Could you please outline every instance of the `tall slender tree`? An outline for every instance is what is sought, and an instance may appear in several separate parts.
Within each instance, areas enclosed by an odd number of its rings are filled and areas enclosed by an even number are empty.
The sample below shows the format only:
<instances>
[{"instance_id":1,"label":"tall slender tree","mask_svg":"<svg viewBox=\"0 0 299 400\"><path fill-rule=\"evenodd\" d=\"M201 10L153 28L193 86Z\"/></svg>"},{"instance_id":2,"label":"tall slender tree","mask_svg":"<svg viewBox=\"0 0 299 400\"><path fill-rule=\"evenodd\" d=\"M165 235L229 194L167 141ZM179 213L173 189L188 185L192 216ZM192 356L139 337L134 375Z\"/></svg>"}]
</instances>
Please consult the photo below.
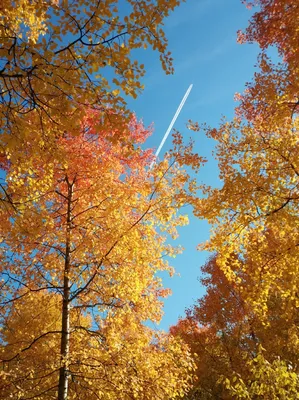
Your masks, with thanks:
<instances>
[{"instance_id":1,"label":"tall slender tree","mask_svg":"<svg viewBox=\"0 0 299 400\"><path fill-rule=\"evenodd\" d=\"M25 148L31 167L25 173L23 156L18 167L18 151L12 164L7 160L7 183L5 191L13 201L2 206L3 220L1 227L1 273L2 281L1 310L2 340L1 345L2 365L5 382L1 396L5 399L8 392L13 399L56 398L60 400L80 398L128 399L132 398L157 399L171 398L183 393L188 386L189 378L186 370L193 366L185 346L154 331L145 325L146 321L159 322L162 312L161 298L169 293L163 287L156 271L173 271L164 256L177 254L177 250L165 242L167 234L176 235L176 228L187 223L186 218L178 213L183 204L195 203L196 187L186 171L184 165L197 171L203 160L192 153L192 146L184 146L179 133L174 137L175 149L160 163L149 169L153 156L150 150L141 150L140 145L149 133L133 116L125 130L99 130L99 114L90 110L81 124L81 132L78 137L69 132L57 139L56 153L52 156L46 148L43 159L31 158L30 151L35 152L35 145L27 142ZM26 325L30 311L35 309L32 327ZM47 320L47 312L55 315L53 323ZM20 330L25 322L26 328L23 340ZM48 300L50 309L45 313L44 305ZM40 369L49 358L47 368ZM32 364L35 357L42 363ZM24 147L20 145L19 152L23 152ZM41 325L37 328L39 314Z\"/></svg>"}]
</instances>

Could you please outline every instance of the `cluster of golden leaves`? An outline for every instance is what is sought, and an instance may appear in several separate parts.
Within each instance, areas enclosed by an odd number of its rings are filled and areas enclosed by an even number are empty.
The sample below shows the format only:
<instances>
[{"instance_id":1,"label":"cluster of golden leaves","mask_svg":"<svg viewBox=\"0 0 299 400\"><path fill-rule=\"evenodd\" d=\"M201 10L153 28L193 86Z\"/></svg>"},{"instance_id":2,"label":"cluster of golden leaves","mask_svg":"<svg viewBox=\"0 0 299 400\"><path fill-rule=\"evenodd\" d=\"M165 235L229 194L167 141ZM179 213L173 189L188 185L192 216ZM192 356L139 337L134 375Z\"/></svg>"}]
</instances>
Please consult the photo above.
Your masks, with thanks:
<instances>
[{"instance_id":1,"label":"cluster of golden leaves","mask_svg":"<svg viewBox=\"0 0 299 400\"><path fill-rule=\"evenodd\" d=\"M197 185L189 176L190 169L197 171L203 160L192 152L192 145L185 146L180 135L176 134L174 149L164 160L150 169L153 158L152 152L141 150L141 145L150 132L127 111L123 95L136 96L142 89L141 79L145 72L144 65L135 60L136 50L151 47L159 53L162 66L167 74L173 71L172 60L162 26L165 18L179 4L178 0L115 1L111 0L3 0L0 6L0 164L5 176L1 177L0 228L0 325L0 399L24 399L62 399L168 399L181 396L189 389L194 365L187 346L180 341L148 327L149 322L158 323L162 315L162 298L170 294L157 275L158 270L174 273L165 256L174 256L181 250L167 244L167 236L177 237L177 227L187 224L187 217L179 215L180 206L195 203Z\"/></svg>"},{"instance_id":2,"label":"cluster of golden leaves","mask_svg":"<svg viewBox=\"0 0 299 400\"><path fill-rule=\"evenodd\" d=\"M115 316L109 316L99 331L94 328L90 316L84 315L77 309L71 309L71 323L70 356L67 361L70 379L68 399L86 398L91 399L135 399L171 398L182 395L191 385L186 372L193 367L187 346L176 340L158 332L154 333L148 328L140 324L134 313L122 310ZM3 363L1 368L0 393L1 399L35 398L40 399L57 398L57 386L60 362L61 306L61 296L41 291L30 296L26 295L19 301L14 303L1 338L8 344L4 349L1 345L1 358L11 358L11 361Z\"/></svg>"},{"instance_id":3,"label":"cluster of golden leaves","mask_svg":"<svg viewBox=\"0 0 299 400\"><path fill-rule=\"evenodd\" d=\"M159 322L162 315L162 297L169 295L156 273L162 271L174 273L165 256L176 256L180 249L169 245L166 240L168 235L175 237L177 227L187 224L187 219L178 212L182 205L195 203L197 187L191 181L187 169L197 170L203 160L192 152L192 145L185 146L180 135L176 134L174 148L164 161L149 169L153 156L152 152L140 147L150 132L132 116L126 129L117 130L113 124L102 127L98 113L90 110L81 123L81 135L66 134L57 140L55 155L45 149L43 155L44 164L36 156L34 143L26 145L26 162L22 155L24 144L17 148L8 162L6 192L13 201L2 208L1 235L2 239L1 256L2 292L1 296L2 342L1 352L3 385L0 390L0 398L6 398L9 392L16 399L20 396L43 399L56 394L61 362L67 368L69 379L69 399L85 397L96 399L103 397L109 399L168 399L184 394L190 386L193 364L188 348L178 340L156 332L145 325L147 321ZM59 345L61 333L61 311L65 277L69 280L70 332L70 349L66 360L61 360ZM69 266L66 273L66 258Z\"/></svg>"},{"instance_id":4,"label":"cluster of golden leaves","mask_svg":"<svg viewBox=\"0 0 299 400\"><path fill-rule=\"evenodd\" d=\"M298 264L296 260L298 256L298 206L299 148L298 129L299 121L296 111L295 93L298 93L298 73L288 59L276 65L271 62L266 54L262 53L260 57L261 69L255 76L255 80L248 86L243 95L239 96L240 102L235 119L231 122L223 121L219 129L207 129L207 135L217 141L216 155L219 162L220 174L223 184L221 189L211 190L207 187L208 199L201 200L198 214L207 218L215 227L210 241L206 248L219 252L219 261L226 270L225 265L231 254L244 255L254 261L254 271L256 282L248 292L248 300L253 308L262 314L266 311L265 304L270 289L274 289L284 294L284 297L298 306ZM275 45L280 36L273 33L274 37L265 35L272 20L273 32L279 16L284 9L288 9L287 18L279 23L287 25L290 30L289 36L285 36L279 48L281 54L293 45L286 38L298 35L292 24L288 25L288 20L294 18L297 8L292 1L257 1L262 10L255 14L248 29L246 39L259 41L263 49L271 44ZM227 267L227 275L237 281L235 274ZM277 13L273 16L272 4ZM240 269L247 268L240 264ZM268 41L262 42L266 36ZM269 243L269 233L272 239Z\"/></svg>"},{"instance_id":5,"label":"cluster of golden leaves","mask_svg":"<svg viewBox=\"0 0 299 400\"><path fill-rule=\"evenodd\" d=\"M197 365L196 373L197 377L194 386L188 394L189 400L220 398L226 400L233 399L296 399L298 394L298 365L299 341L297 335L297 330L299 310L291 304L286 310L284 298L279 292L271 291L268 296L267 305L268 310L266 318L262 319L247 301L247 293L243 291L240 284L229 280L219 266L217 256L212 256L202 269L204 276L201 281L206 288L206 295L187 311L187 316L171 329L171 333L176 337L181 337L189 345ZM249 288L255 284L255 277L251 275L252 262L248 259L242 264L247 264L247 272L241 271L234 261L238 258L231 256L228 262L231 268L237 275L243 286Z\"/></svg>"},{"instance_id":6,"label":"cluster of golden leaves","mask_svg":"<svg viewBox=\"0 0 299 400\"><path fill-rule=\"evenodd\" d=\"M142 88L140 79L145 73L144 65L134 59L137 49L150 47L159 52L162 66L166 73L173 72L172 59L167 47L167 41L162 26L164 18L179 4L179 0L139 1L127 0L123 2L92 0L23 0L15 1L3 0L0 6L0 34L1 38L0 57L0 122L2 131L0 147L3 154L7 151L14 151L15 141L31 135L28 125L29 115L34 114L34 119L43 137L44 144L50 145L55 137L65 131L79 132L85 106L99 110L105 114L108 109L120 110L121 115L115 119L115 123L122 124L125 115L125 103L120 93L135 97Z\"/></svg>"},{"instance_id":7,"label":"cluster of golden leaves","mask_svg":"<svg viewBox=\"0 0 299 400\"><path fill-rule=\"evenodd\" d=\"M207 136L216 141L216 157L219 163L222 188L203 187L204 198L199 200L195 213L198 217L207 219L212 226L211 238L201 248L217 254L216 263L224 275L226 288L233 289L240 304L236 306L233 296L223 290L218 281L214 295L208 294L209 301L202 303L196 311L199 324L206 325L195 342L202 357L198 362L205 365L206 371L198 370L202 385L213 392L213 396L208 398L218 398L219 394L208 383L209 375L214 385L222 374L221 385L225 398L298 399L299 385L298 381L299 329L298 322L299 290L299 140L298 95L299 91L298 48L298 2L291 0L257 0L252 2L243 1L250 7L259 6L244 33L239 32L239 41L244 42L258 42L261 48L258 63L259 68L243 93L236 96L239 101L235 118L231 121L223 120L217 129L204 127ZM266 49L275 45L282 60L277 63L272 61ZM255 326L254 339L250 330L249 322ZM229 330L221 337L224 328ZM245 307L243 315L237 315ZM257 342L264 346L259 349ZM230 376L226 374L225 369L229 370Z\"/></svg>"}]
</instances>

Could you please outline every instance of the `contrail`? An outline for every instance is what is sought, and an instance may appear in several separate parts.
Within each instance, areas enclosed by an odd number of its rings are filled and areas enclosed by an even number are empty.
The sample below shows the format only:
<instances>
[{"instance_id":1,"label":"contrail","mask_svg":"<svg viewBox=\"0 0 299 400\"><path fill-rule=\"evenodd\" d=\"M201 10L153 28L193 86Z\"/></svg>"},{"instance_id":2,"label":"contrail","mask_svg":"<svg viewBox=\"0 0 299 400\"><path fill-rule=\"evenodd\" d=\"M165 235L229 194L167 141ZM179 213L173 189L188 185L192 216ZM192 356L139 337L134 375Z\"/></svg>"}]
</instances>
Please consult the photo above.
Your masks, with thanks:
<instances>
[{"instance_id":1,"label":"contrail","mask_svg":"<svg viewBox=\"0 0 299 400\"><path fill-rule=\"evenodd\" d=\"M192 83L188 88L179 106L174 115L166 132L165 133L163 138L155 154L155 160L156 160L169 134L172 129L174 124L184 105L192 89L193 85ZM156 161L152 161L150 168L150 170L155 162Z\"/></svg>"}]
</instances>

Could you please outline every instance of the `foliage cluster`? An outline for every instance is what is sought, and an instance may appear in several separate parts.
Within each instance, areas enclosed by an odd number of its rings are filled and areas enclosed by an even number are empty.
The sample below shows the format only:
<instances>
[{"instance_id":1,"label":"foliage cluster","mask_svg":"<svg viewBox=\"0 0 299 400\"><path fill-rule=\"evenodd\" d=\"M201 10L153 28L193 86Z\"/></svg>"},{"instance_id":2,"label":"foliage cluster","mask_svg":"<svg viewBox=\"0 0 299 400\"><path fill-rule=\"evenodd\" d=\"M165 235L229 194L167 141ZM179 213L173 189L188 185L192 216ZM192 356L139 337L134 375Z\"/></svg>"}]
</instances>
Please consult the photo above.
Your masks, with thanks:
<instances>
[{"instance_id":1,"label":"foliage cluster","mask_svg":"<svg viewBox=\"0 0 299 400\"><path fill-rule=\"evenodd\" d=\"M198 198L199 188L194 177L204 160L193 152L192 142L186 145L179 133L175 132L172 150L163 161L150 167L154 157L151 151L141 149L150 132L126 108L123 94L135 97L142 88L143 65L134 59L137 49L151 47L159 53L163 69L168 73L174 71L162 22L178 4L178 0L128 0L124 2L109 0L3 0L0 6L0 162L1 168L0 197L0 398L18 400L125 399L164 400L186 396L193 399L297 399L298 395L299 226L298 51L298 3L293 0L266 0L244 1L248 7L259 6L245 32L239 32L239 42L258 42L261 48L258 62L259 70L242 95L238 94L239 104L233 121L223 121L218 129L205 127L206 135L216 141L216 155L223 184L221 188L201 187L204 196ZM162 318L162 298L168 294L156 272L173 271L167 260L181 250L168 244L167 237L177 237L177 228L188 222L179 212L184 204L193 206L195 216L209 221L213 227L209 241L200 247L215 254L203 268L207 293L167 335L148 327ZM266 49L274 46L278 49L282 61L274 64ZM195 384L191 388L195 362L197 366ZM198 125L190 123L191 130L198 131Z\"/></svg>"},{"instance_id":2,"label":"foliage cluster","mask_svg":"<svg viewBox=\"0 0 299 400\"><path fill-rule=\"evenodd\" d=\"M207 293L172 330L174 335L184 337L198 357L198 383L188 396L197 399L297 399L299 391L298 371L299 337L298 311L299 303L299 254L298 217L299 213L298 190L299 185L298 92L298 2L291 0L257 0L253 2L244 1L248 7L258 6L245 32L239 32L239 42L258 42L261 48L258 63L259 69L242 94L237 95L238 105L235 118L231 121L223 121L218 129L205 127L206 134L216 141L216 154L223 184L221 188L204 188L205 197L199 201L195 212L198 217L207 219L213 226L211 238L201 247L215 254L202 270L209 275L202 281L207 288ZM267 50L273 46L277 48L282 61L276 63L272 61Z\"/></svg>"},{"instance_id":3,"label":"foliage cluster","mask_svg":"<svg viewBox=\"0 0 299 400\"><path fill-rule=\"evenodd\" d=\"M172 73L172 61L162 26L164 18L179 4L178 0L117 1L107 0L3 0L0 6L0 118L1 124L0 147L1 180L0 223L0 399L48 399L168 399L183 395L190 386L193 363L187 346L181 341L149 328L162 316L162 298L169 294L157 274L158 270L174 273L166 258L177 254L181 250L167 244L167 236L177 236L177 227L187 224L187 218L178 213L182 205L194 203L196 184L187 171L197 171L203 160L192 152L192 144L185 146L179 134L175 137L174 149L162 162L150 168L154 158L151 151L140 148L150 133L126 108L123 94L135 96L143 88L140 80L144 73L144 66L134 59L137 49L151 47L159 53L163 69L168 73Z\"/></svg>"}]
</instances>

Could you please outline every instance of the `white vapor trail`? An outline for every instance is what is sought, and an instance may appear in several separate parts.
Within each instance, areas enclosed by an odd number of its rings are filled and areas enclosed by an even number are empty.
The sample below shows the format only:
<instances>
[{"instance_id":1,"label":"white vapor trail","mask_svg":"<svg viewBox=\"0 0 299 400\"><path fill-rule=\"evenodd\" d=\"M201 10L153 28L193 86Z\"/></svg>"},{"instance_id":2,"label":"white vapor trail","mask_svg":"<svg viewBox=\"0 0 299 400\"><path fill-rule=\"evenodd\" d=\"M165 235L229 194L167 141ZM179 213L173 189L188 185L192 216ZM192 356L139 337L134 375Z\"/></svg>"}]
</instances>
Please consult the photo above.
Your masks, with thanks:
<instances>
[{"instance_id":1,"label":"white vapor trail","mask_svg":"<svg viewBox=\"0 0 299 400\"><path fill-rule=\"evenodd\" d=\"M155 160L156 160L169 134L172 129L174 124L182 109L192 89L193 85L192 83L188 88L181 102L168 127L167 131L166 131L162 140L155 154ZM150 168L151 169L155 162L156 161L152 161Z\"/></svg>"}]
</instances>

